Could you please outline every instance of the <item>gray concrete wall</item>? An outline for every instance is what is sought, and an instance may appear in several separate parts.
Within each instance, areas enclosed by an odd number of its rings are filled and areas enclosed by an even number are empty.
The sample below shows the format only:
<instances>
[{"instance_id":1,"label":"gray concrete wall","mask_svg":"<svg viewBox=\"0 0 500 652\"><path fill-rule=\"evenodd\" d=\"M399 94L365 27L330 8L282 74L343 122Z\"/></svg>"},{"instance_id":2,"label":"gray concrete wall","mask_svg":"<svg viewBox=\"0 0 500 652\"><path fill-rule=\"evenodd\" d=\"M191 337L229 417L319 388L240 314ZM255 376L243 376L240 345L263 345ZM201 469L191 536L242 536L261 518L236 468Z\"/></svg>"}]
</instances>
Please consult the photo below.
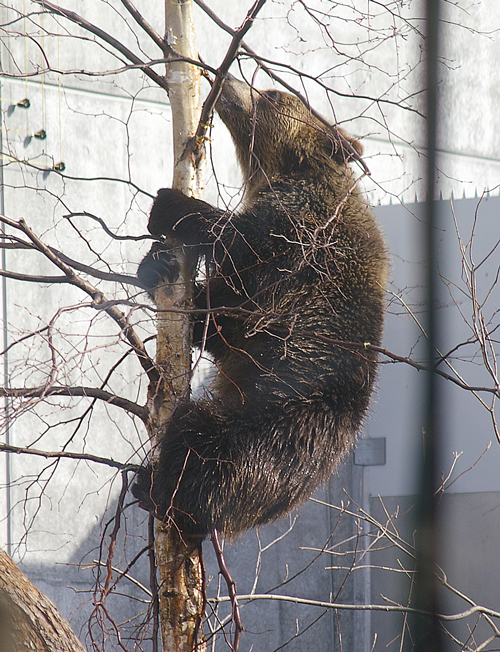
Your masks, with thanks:
<instances>
[{"instance_id":1,"label":"gray concrete wall","mask_svg":"<svg viewBox=\"0 0 500 652\"><path fill-rule=\"evenodd\" d=\"M441 590L441 614L457 614L475 604L499 612L500 603L495 576L496 570L498 520L496 507L500 500L499 449L489 409L494 402L489 391L467 391L446 380L441 380L439 470L444 481L444 491L440 499L437 546L440 568L456 591L469 598L469 602L447 587ZM379 523L369 528L373 544L369 554L371 603L381 605L407 605L413 593L414 541L418 524L415 513L424 420L421 374L404 364L382 364L380 370L379 388L366 429L367 437L386 439L386 465L364 467L364 482L370 513ZM481 323L480 315L472 310L471 296L475 297L487 330L497 332L499 301L497 244L500 235L498 222L499 198L489 198L438 202L441 239L439 257L441 278L439 319L443 329L442 352L450 352L443 370L472 386L491 389L496 383L486 371L474 329ZM422 318L422 207L417 205L378 207L377 213L388 238L393 262L389 287L390 298L384 345L391 351L404 351L416 361L421 360L421 334L416 322ZM404 615L374 611L370 617L371 642L376 641L374 650L412 650L415 641ZM492 634L492 629L481 616L473 616L446 623L452 636L476 649ZM460 650L460 645L447 638L445 650ZM472 286L468 285L469 269L476 269ZM498 352L497 337L492 335L492 352ZM377 539L387 529L389 537Z\"/></svg>"},{"instance_id":2,"label":"gray concrete wall","mask_svg":"<svg viewBox=\"0 0 500 652\"><path fill-rule=\"evenodd\" d=\"M164 93L146 84L138 70L125 74L96 77L81 73L2 80L3 210L12 220L24 217L44 241L97 268L132 274L150 244L146 241L112 241L90 218L79 216L69 223L65 214L86 211L100 217L119 235L143 235L151 201L158 188L170 183L172 169L169 107ZM385 344L393 352L418 358L422 260L420 208L410 202L422 197L423 123L421 117L422 53L416 28L421 28L422 2L401 6L401 19L368 2L369 17L352 8L322 2L328 29L321 28L299 3L268 3L246 39L263 56L284 63L276 68L293 85L305 89L314 107L361 138L372 177L363 181L385 230L392 256ZM308 569L275 591L323 601L335 598L347 604L380 603L382 595L405 602L407 590L405 575L380 570L405 561L394 547L363 552L378 529L363 522L361 510L371 511L383 525L393 513L405 514L416 488L416 460L421 428L419 373L404 364L381 366L379 385L363 435L386 440L386 465L359 467L347 461L320 496L327 503L348 507L355 515L312 502L302 509L290 534L264 552L256 592L269 591L304 568ZM499 184L498 37L493 28L499 21L500 4L487 0L470 5L446 3L445 62L441 69L440 177L438 191L445 198L470 198L453 204L464 244L474 235L473 260L484 261L474 279L490 330L498 324L498 190ZM25 571L51 597L88 644L87 620L93 609L91 592L101 538L115 510L121 484L116 473L101 466L64 460L53 466L41 459L10 455L0 467L0 484L5 499L0 504L1 536ZM441 454L445 476L459 451L448 492L443 498L444 566L461 591L498 610L494 570L497 564L495 507L499 492L499 450L487 411L475 395L445 384L445 437ZM48 324L62 307L78 306L56 317L54 331L59 353L56 380L98 385L123 352L118 331L90 306L82 306L87 297L63 286L25 285L9 279L2 290L4 330L8 344ZM243 649L274 649L289 640L288 650L370 650L377 634L375 650L398 649L402 617L370 612L326 611L290 603L257 601L244 607ZM12 443L50 450L82 450L126 461L142 460L147 442L142 423L110 405L98 406L92 419L82 418L89 401L52 399L45 405L26 400L21 421L3 424ZM450 204L443 203L443 314L447 321L446 348L469 339L473 321ZM123 65L97 42L68 39L68 23L44 17L43 47L54 69L78 71L117 69ZM242 185L228 135L216 117L211 135L207 198L211 202L237 200ZM7 358L11 386L43 383L52 368L44 333L10 348ZM259 548L283 534L290 524L286 521L251 534L227 548L228 560L241 594L253 588ZM3 37L2 66L8 76L43 65L38 46L24 34L41 39L38 15L17 23L17 37ZM138 45L120 5L84 0L71 7L111 31L132 49ZM127 579L109 602L113 616L131 632L147 609L147 592ZM144 514L128 507L115 559L117 568L126 568L147 541ZM217 67L230 38L198 11L199 48L204 60ZM146 385L138 364L129 357L120 366L111 390L140 403L145 400ZM453 356L453 364L469 383L491 386L474 341ZM58 274L41 256L23 251L7 251L7 268L36 274ZM241 23L250 3L215 0L210 5L232 27ZM103 282L99 284L109 297L135 300L134 286ZM130 312L141 337L152 333L151 310ZM160 33L162 2L137 2ZM329 90L306 78L303 87L287 66L320 77ZM130 569L130 577L147 586L146 560ZM216 566L206 545L207 565L212 596L217 582ZM159 55L140 32L138 52L145 58ZM0 10L3 25L13 16L4 5ZM242 72L251 78L256 69L243 61ZM32 104L26 111L16 103L27 96ZM268 87L270 82L260 71L255 82ZM62 160L67 168L62 176L52 170ZM476 198L486 187L492 191L480 204ZM42 127L48 136L42 141L33 137ZM411 537L411 521L399 531Z\"/></svg>"},{"instance_id":3,"label":"gray concrete wall","mask_svg":"<svg viewBox=\"0 0 500 652\"><path fill-rule=\"evenodd\" d=\"M441 522L439 563L450 588L443 585L440 592L440 611L446 614L457 614L469 609L475 604L498 611L500 604L498 592L498 565L496 561L498 550L499 523L496 517L500 496L498 492L444 494L440 503L439 513ZM415 496L393 496L380 498L375 496L370 499L370 513L391 530L396 542L393 546L382 546L371 552L371 599L374 604L407 604L414 588L412 582L414 566L414 558L397 545L401 540L412 543L415 524ZM406 617L400 613L373 612L371 618L372 640L376 639L374 650L412 650L415 643L415 627L410 634ZM476 649L488 639L493 632L486 620L477 615L446 623L449 632L458 640L467 642L471 649ZM461 649L460 645L446 637L443 652ZM494 649L494 643L482 649ZM463 599L460 594L468 596L468 600Z\"/></svg>"}]
</instances>

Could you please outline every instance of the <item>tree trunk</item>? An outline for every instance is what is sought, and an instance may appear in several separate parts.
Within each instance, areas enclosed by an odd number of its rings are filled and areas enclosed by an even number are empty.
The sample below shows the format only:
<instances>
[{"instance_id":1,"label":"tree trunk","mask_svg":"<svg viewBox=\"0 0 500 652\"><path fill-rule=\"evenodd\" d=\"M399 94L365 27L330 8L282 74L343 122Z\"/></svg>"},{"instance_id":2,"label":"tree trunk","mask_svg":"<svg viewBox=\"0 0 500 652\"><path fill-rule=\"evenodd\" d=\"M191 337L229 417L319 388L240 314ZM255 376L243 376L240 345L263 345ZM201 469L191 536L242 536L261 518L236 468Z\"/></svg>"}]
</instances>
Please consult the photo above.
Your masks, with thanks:
<instances>
[{"instance_id":1,"label":"tree trunk","mask_svg":"<svg viewBox=\"0 0 500 652\"><path fill-rule=\"evenodd\" d=\"M157 521L155 548L159 579L160 620L164 652L201 652L204 648L201 626L204 610L203 573L200 541L190 541L174 528ZM189 394L190 384L192 332L188 315L170 310L191 306L195 262L187 251L179 254L180 274L178 282L157 291L155 297L158 312L157 329L157 363L162 371L161 388L151 388L154 393L150 398L152 409L151 429L154 450L159 450L155 434L161 431L161 425L167 421L180 396ZM199 68L180 62L168 64L166 76L172 113L174 145L174 173L173 186L200 199L203 193L204 167L202 160L194 161L191 155L184 156L186 145L197 129L201 109ZM192 1L165 0L166 33L166 54L171 48L178 54L195 60L198 56L194 26Z\"/></svg>"},{"instance_id":2,"label":"tree trunk","mask_svg":"<svg viewBox=\"0 0 500 652\"><path fill-rule=\"evenodd\" d=\"M17 567L6 552L0 549L0 652L85 652L85 648L81 644L67 622L59 613L50 600L37 589Z\"/></svg>"}]
</instances>

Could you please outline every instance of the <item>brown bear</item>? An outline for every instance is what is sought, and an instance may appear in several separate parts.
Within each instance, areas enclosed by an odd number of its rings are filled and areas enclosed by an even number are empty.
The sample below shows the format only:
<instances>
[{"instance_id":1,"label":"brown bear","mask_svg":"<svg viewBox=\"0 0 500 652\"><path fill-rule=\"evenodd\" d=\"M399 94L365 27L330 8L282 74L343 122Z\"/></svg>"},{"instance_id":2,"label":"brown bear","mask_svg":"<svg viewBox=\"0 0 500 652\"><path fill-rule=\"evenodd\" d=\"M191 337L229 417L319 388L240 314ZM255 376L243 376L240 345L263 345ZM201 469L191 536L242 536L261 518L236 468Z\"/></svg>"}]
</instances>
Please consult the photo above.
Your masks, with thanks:
<instances>
[{"instance_id":1,"label":"brown bear","mask_svg":"<svg viewBox=\"0 0 500 652\"><path fill-rule=\"evenodd\" d=\"M244 209L239 212L225 211L171 189L160 189L150 214L149 231L155 235L170 234L208 259L207 281L196 286L195 306L200 312L194 323L194 345L211 353L218 371L210 398L180 403L164 431L158 464L153 472L149 466L140 471L133 492L140 502L162 519L171 519L186 534L204 537L214 529L229 537L279 518L305 501L320 483L327 480L338 463L352 447L367 410L375 378L377 356L372 350L348 343L381 344L387 259L385 244L371 211L360 193L348 159L362 148L357 141L323 123L295 96L275 90L260 92L230 76L215 108L232 135L245 182ZM165 246L157 243L141 264L137 275L147 289L176 280L177 266Z\"/></svg>"}]
</instances>

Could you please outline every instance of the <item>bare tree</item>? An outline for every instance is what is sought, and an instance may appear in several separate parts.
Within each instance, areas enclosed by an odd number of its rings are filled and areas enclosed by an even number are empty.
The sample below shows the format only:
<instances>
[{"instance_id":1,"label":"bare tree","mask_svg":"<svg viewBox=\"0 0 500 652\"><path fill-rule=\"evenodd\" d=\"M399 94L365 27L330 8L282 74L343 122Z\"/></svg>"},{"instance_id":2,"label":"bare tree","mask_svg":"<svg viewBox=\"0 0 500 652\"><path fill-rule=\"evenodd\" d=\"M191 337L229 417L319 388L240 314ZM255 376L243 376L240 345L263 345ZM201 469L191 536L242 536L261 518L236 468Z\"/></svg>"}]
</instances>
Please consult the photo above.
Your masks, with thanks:
<instances>
[{"instance_id":1,"label":"bare tree","mask_svg":"<svg viewBox=\"0 0 500 652\"><path fill-rule=\"evenodd\" d=\"M155 540L155 554L159 575L159 616L164 650L194 650L198 643L202 646L200 633L204 609L203 574L200 543L190 541L174 528L157 520ZM150 387L150 434L154 451L158 450L159 440L158 434L174 409L176 400L190 392L190 364L192 341L188 310L192 305L192 291L195 263L187 253L178 256L180 272L178 282L173 285L163 284L155 293L155 302L159 313L157 339L156 363L162 369L158 382ZM204 152L197 156L185 152L195 135L201 112L200 85L200 68L181 60L167 65L166 78L172 113L174 170L172 186L198 198L202 198L204 181ZM191 2L181 4L169 1L165 6L164 57L168 61L169 57L197 59L193 6ZM171 311L184 306L185 312L172 319Z\"/></svg>"},{"instance_id":2,"label":"bare tree","mask_svg":"<svg viewBox=\"0 0 500 652\"><path fill-rule=\"evenodd\" d=\"M214 172L208 184L211 195L232 209L240 202L241 191L217 163L228 153L218 124L211 121L214 107L230 65L255 86L279 84L311 106L330 110L328 123L354 119L350 130L367 139L365 156L352 162L372 198L387 194L396 202L422 195L419 137L423 129L422 75L424 22L408 3L367 3L293 2L289 5L262 1L217 6L197 0L198 47L181 48L174 17L158 3L100 2L77 8L40 0L22 8L17 4L1 3L3 91L2 182L6 199L0 217L3 227L4 376L5 488L7 512L20 520L18 529L5 535L19 557L29 561L31 551L44 550L47 513L72 504L67 532L78 530L80 513L100 493L111 513L94 523L99 535L92 554L80 565L95 574L86 641L93 649L157 647L159 619L164 633L163 648L185 650L222 640L236 651L242 633L238 607L265 609L263 601L302 603L313 611L308 624L290 632L278 645L297 640L327 612L341 622L343 612L352 610L401 615L400 650L411 635L408 614L413 613L414 550L410 529L403 537L396 514L383 504L378 519L345 495L343 505L323 506L338 515L323 546L311 551L311 559L267 591L257 592L263 559L279 541L259 542L252 586L236 600L231 575L216 544L220 572L230 591L205 588L199 546L158 525L152 554L152 526L129 497L129 482L177 398L190 390L190 288L194 271L189 257L182 257L182 283L157 294L154 308L135 277L135 270L151 239L145 233L145 218L158 185L172 185L202 196L203 183L201 175L205 144L214 141L209 150ZM476 257L474 247L482 200L478 200L468 236L457 218L455 250L459 255L461 285L441 270L445 300L463 319L459 337L440 348L434 372L447 383L474 397L491 418L493 436L499 438L494 407L500 391L497 364L497 236ZM468 606L439 616L442 626L458 649L483 650L499 638L498 613L452 585L439 567L436 574L445 591ZM384 558L387 550L401 550L400 566L390 561L387 572L406 575L409 589L404 601L346 605L341 596L347 581ZM397 281L389 289L389 311L414 322L417 335L401 350L379 348L382 363L426 369L419 346L427 334L420 318L421 294ZM322 602L301 597L292 591L295 576L302 576L314 565L335 566L337 589ZM188 105L186 98L202 74L210 79L202 106L194 97L190 122L178 113ZM369 176L376 137L385 137L380 155L389 161L385 178ZM123 590L137 615L122 623L111 606ZM169 93L174 133L182 137L170 147L164 95ZM478 274L493 261L489 291L478 293ZM188 571L183 581L187 595L179 607L176 572L180 568ZM147 557L151 571L150 585L133 575ZM460 6L445 20L461 29L465 12ZM348 346L362 353L371 343L330 341L332 346ZM443 495L455 479L454 466L438 490ZM115 109L101 105L95 90L116 101ZM464 622L468 633L457 634L452 622ZM170 12L188 8L190 4L167 3ZM479 635L475 617L486 623L488 633ZM282 528L277 540L293 531L293 521ZM151 536L148 542L134 535L136 529ZM205 365L202 355L193 365L197 372ZM408 207L408 215L417 223L421 216ZM150 166L136 166L137 152ZM196 78L186 82L180 67ZM63 146L76 139L78 147Z\"/></svg>"}]
</instances>

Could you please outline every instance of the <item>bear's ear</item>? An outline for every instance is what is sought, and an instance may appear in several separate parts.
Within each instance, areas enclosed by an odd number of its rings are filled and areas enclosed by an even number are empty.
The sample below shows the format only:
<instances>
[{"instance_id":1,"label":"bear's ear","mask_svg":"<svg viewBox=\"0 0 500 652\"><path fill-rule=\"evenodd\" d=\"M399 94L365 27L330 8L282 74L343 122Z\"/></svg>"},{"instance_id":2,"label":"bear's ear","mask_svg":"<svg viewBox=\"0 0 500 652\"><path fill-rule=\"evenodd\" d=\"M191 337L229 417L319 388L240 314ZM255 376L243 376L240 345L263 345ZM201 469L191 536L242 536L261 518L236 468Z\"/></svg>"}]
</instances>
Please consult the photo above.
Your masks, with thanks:
<instances>
[{"instance_id":1,"label":"bear's ear","mask_svg":"<svg viewBox=\"0 0 500 652\"><path fill-rule=\"evenodd\" d=\"M359 155L362 155L364 151L364 147L363 146L359 140L355 138L350 136L346 136L347 141L348 141Z\"/></svg>"},{"instance_id":2,"label":"bear's ear","mask_svg":"<svg viewBox=\"0 0 500 652\"><path fill-rule=\"evenodd\" d=\"M342 128L336 127L337 130L342 136L353 148L360 156L362 155L364 150L363 146L359 140L347 134Z\"/></svg>"}]
</instances>

